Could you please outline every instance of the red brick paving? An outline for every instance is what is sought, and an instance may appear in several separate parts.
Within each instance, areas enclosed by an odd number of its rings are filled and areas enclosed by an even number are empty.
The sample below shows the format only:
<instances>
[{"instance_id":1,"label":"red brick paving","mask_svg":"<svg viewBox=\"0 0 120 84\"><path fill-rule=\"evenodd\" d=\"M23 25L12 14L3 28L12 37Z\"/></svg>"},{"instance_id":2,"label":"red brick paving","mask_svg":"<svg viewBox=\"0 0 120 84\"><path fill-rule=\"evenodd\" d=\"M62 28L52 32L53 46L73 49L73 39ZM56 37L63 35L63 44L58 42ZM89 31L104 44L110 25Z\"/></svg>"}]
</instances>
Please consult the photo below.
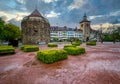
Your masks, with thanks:
<instances>
[{"instance_id":1,"label":"red brick paving","mask_svg":"<svg viewBox=\"0 0 120 84\"><path fill-rule=\"evenodd\" d=\"M82 47L85 47L87 52L85 54L78 56L68 56L70 57L66 60L65 60L51 64L45 64L36 59L36 52L32 52L28 53L23 52L18 49L16 49L16 54L12 55L4 56L0 57L0 84L120 84L120 44L112 44L114 43L107 44L103 44L99 43L95 46L87 46L84 44L82 44ZM40 50L51 49L46 46L42 45L44 46L40 46ZM56 49L62 49L64 44L60 44L58 48Z\"/></svg>"}]
</instances>

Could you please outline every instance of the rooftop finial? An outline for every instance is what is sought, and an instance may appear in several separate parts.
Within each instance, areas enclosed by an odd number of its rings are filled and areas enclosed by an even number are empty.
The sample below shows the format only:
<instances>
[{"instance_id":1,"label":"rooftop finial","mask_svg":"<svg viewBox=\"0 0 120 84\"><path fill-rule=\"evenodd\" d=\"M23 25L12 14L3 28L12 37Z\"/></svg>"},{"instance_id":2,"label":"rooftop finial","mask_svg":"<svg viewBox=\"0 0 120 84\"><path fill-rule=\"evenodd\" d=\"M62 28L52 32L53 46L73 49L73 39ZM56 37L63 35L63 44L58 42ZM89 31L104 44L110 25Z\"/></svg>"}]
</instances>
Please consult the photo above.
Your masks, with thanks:
<instances>
[{"instance_id":1,"label":"rooftop finial","mask_svg":"<svg viewBox=\"0 0 120 84\"><path fill-rule=\"evenodd\" d=\"M84 14L84 17L86 17L86 11Z\"/></svg>"}]
</instances>

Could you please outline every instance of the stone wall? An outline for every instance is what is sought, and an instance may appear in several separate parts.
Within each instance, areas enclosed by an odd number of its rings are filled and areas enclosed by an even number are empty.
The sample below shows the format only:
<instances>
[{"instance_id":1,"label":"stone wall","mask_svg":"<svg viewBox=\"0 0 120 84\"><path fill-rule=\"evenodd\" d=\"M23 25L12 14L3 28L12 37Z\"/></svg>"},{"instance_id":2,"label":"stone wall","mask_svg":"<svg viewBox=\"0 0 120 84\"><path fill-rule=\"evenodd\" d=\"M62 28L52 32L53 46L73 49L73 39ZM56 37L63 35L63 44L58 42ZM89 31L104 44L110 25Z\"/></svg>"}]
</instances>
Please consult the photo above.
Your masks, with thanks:
<instances>
[{"instance_id":1,"label":"stone wall","mask_svg":"<svg viewBox=\"0 0 120 84\"><path fill-rule=\"evenodd\" d=\"M47 22L45 18L40 19L42 18L38 17L39 19L30 18L28 19L23 19L21 24L22 30L22 43L25 44L39 44L41 42L46 42L46 43L50 42L50 23L49 25L48 20Z\"/></svg>"}]
</instances>

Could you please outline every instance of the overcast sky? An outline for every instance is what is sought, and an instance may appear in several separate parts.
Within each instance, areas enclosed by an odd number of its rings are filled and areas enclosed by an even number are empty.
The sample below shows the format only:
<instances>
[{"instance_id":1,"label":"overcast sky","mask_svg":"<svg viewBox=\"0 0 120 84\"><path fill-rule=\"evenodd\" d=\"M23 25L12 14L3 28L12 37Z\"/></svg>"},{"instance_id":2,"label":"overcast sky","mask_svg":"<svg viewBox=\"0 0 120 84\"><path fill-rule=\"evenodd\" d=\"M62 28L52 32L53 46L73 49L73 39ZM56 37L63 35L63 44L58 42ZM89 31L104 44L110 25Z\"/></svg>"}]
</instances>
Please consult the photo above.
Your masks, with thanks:
<instances>
[{"instance_id":1,"label":"overcast sky","mask_svg":"<svg viewBox=\"0 0 120 84\"><path fill-rule=\"evenodd\" d=\"M11 22L19 26L20 26L22 18L29 15L29 14L33 12L37 5L37 8L42 15L46 17L49 21L52 27L53 26L55 25L60 26L65 26L75 28L75 27L79 27L79 23L83 18L84 13L86 13L88 17L88 20L90 20L93 27L96 27L101 24L106 25L108 26L110 23L119 24L120 22L120 0L0 0L0 17L1 17L7 22Z\"/></svg>"}]
</instances>

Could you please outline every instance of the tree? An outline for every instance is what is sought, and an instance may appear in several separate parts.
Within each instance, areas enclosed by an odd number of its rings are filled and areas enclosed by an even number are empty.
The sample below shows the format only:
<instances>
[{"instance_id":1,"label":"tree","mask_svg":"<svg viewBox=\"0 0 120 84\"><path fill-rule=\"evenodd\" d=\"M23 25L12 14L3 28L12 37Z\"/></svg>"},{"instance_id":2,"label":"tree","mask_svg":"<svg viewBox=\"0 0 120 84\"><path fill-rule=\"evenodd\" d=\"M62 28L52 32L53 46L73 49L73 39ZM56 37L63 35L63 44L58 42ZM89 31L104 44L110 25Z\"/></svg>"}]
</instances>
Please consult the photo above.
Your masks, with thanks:
<instances>
[{"instance_id":1,"label":"tree","mask_svg":"<svg viewBox=\"0 0 120 84\"><path fill-rule=\"evenodd\" d=\"M4 30L5 37L3 37L7 40L11 40L9 39L16 40L20 39L21 35L21 31L20 28L13 24L9 23L10 24L6 24L5 27L5 32Z\"/></svg>"},{"instance_id":2,"label":"tree","mask_svg":"<svg viewBox=\"0 0 120 84\"><path fill-rule=\"evenodd\" d=\"M5 27L5 23L2 19L1 17L0 20L0 46L2 43L3 38L4 40L4 32L3 32Z\"/></svg>"},{"instance_id":3,"label":"tree","mask_svg":"<svg viewBox=\"0 0 120 84\"><path fill-rule=\"evenodd\" d=\"M10 23L6 24L5 23L0 17L0 45L1 45L3 40L9 41L12 40L16 40L20 39L21 35L21 31L20 28L15 25Z\"/></svg>"}]
</instances>

